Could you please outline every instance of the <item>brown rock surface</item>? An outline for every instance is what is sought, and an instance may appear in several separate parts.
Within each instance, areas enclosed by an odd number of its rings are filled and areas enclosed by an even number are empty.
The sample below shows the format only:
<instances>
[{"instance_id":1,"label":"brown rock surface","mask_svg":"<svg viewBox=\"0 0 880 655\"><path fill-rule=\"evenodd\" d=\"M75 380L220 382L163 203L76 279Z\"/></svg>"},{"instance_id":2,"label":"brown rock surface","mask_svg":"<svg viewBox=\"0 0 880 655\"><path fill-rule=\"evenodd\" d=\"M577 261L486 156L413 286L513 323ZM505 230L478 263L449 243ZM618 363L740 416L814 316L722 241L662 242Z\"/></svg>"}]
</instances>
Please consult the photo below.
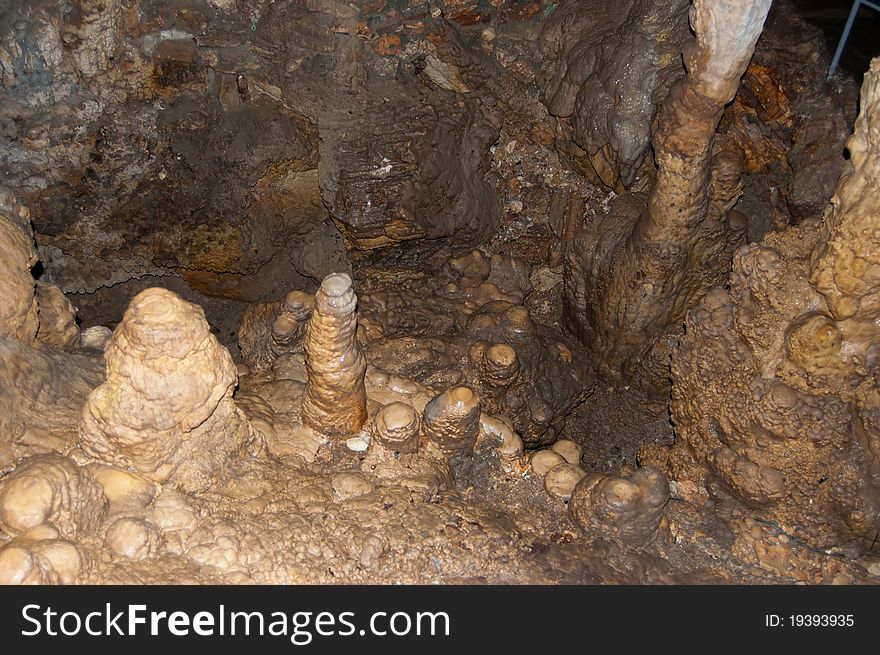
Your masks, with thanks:
<instances>
[{"instance_id":1,"label":"brown rock surface","mask_svg":"<svg viewBox=\"0 0 880 655\"><path fill-rule=\"evenodd\" d=\"M879 167L877 117L880 106L880 61L875 60L862 89L862 110L849 145L852 155L821 227L810 224L773 235L740 250L735 257L729 292L717 288L689 315L687 333L673 358L673 417L678 438L668 461L673 478L703 483L715 497L738 500L748 514L773 523L786 533L820 548L840 547L857 551L869 548L880 524L877 486L877 400L874 356L878 292L876 236L868 226L876 224L876 189Z\"/></svg>"}]
</instances>

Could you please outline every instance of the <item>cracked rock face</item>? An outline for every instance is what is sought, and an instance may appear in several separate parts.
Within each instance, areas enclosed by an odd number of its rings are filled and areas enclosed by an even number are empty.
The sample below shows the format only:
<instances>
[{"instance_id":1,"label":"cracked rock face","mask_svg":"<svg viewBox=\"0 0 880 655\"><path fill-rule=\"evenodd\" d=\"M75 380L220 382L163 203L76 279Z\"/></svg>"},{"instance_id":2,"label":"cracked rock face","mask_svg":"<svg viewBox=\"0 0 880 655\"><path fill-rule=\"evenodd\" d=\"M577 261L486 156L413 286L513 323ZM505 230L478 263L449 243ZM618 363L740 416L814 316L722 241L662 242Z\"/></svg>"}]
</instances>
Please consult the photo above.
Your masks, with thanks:
<instances>
[{"instance_id":1,"label":"cracked rock face","mask_svg":"<svg viewBox=\"0 0 880 655\"><path fill-rule=\"evenodd\" d=\"M159 482L168 481L186 491L203 489L237 457L244 453L253 440L251 428L231 398L237 380L236 369L227 350L220 345L210 331L201 309L162 289L148 289L134 298L105 351L107 378L88 398L82 413L81 440L84 451L95 458L131 468Z\"/></svg>"}]
</instances>

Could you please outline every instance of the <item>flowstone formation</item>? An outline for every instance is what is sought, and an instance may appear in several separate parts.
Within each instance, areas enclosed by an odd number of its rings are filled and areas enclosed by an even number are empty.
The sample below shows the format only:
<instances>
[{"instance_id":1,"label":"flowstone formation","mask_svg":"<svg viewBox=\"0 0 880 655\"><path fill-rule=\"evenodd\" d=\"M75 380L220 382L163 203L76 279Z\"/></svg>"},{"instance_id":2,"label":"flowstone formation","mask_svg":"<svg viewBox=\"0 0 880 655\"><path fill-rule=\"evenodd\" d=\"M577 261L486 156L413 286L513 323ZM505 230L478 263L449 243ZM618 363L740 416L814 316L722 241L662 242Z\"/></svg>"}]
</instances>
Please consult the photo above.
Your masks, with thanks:
<instances>
[{"instance_id":1,"label":"flowstone formation","mask_svg":"<svg viewBox=\"0 0 880 655\"><path fill-rule=\"evenodd\" d=\"M631 0L620 3L593 3L587 7L577 2L562 2L543 29L541 47L549 66L539 74L538 81L543 90L543 99L551 115L559 119L557 141L567 158L586 174L610 188L630 187L644 162L650 146L650 130L656 108L680 73L679 53L686 38L688 0Z\"/></svg>"},{"instance_id":2,"label":"flowstone formation","mask_svg":"<svg viewBox=\"0 0 880 655\"><path fill-rule=\"evenodd\" d=\"M851 157L821 225L813 222L766 237L760 244L749 244L736 254L728 289L716 288L689 314L686 331L673 359L672 417L676 427L676 444L668 454L651 447L642 458L665 460L673 479L706 489L715 501L734 503L737 514L757 518L815 547L850 552L870 552L880 528L878 397L877 354L880 271L876 225L878 207L876 191L880 182L880 60L875 59L863 83L860 114L848 146Z\"/></svg>"}]
</instances>

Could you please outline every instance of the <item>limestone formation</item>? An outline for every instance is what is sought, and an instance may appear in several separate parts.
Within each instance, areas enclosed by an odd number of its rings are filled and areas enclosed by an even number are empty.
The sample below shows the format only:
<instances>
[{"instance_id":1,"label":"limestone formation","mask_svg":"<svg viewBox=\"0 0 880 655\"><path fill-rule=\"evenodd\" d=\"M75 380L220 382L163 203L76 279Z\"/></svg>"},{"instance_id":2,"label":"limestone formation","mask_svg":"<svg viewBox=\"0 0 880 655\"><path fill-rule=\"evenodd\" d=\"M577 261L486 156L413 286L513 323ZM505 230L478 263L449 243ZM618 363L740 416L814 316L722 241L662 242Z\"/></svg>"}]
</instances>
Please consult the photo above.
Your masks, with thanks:
<instances>
[{"instance_id":1,"label":"limestone formation","mask_svg":"<svg viewBox=\"0 0 880 655\"><path fill-rule=\"evenodd\" d=\"M564 500L569 500L576 486L587 473L579 466L563 462L555 466L548 471L544 477L544 487L548 494L554 497Z\"/></svg>"},{"instance_id":2,"label":"limestone formation","mask_svg":"<svg viewBox=\"0 0 880 655\"><path fill-rule=\"evenodd\" d=\"M30 344L36 336L38 327L38 306L35 296L35 282L30 269L37 263L30 220L30 214L27 208L21 205L9 191L0 188L0 257L4 264L3 278L0 284L0 336L15 338Z\"/></svg>"},{"instance_id":3,"label":"limestone formation","mask_svg":"<svg viewBox=\"0 0 880 655\"><path fill-rule=\"evenodd\" d=\"M237 380L233 359L211 333L201 309L184 301L168 290L147 289L133 299L105 352L108 379L89 396L82 413L81 442L84 451L98 460L132 468L158 482L168 482L186 491L205 489L237 457L244 455L253 440L253 433L243 414L235 406L232 396Z\"/></svg>"},{"instance_id":4,"label":"limestone formation","mask_svg":"<svg viewBox=\"0 0 880 655\"><path fill-rule=\"evenodd\" d=\"M80 332L76 322L76 309L70 301L56 285L37 281L35 296L39 309L39 325L37 333L37 340L53 348L61 350L68 349L80 342Z\"/></svg>"},{"instance_id":5,"label":"limestone formation","mask_svg":"<svg viewBox=\"0 0 880 655\"><path fill-rule=\"evenodd\" d=\"M567 157L588 175L610 188L632 185L650 146L650 129L656 107L681 73L678 55L686 36L687 0L631 0L617 3L594 3L588 6L576 1L562 2L543 29L541 47L550 64L539 76L544 101L552 115L561 119L557 143Z\"/></svg>"},{"instance_id":6,"label":"limestone formation","mask_svg":"<svg viewBox=\"0 0 880 655\"><path fill-rule=\"evenodd\" d=\"M532 289L524 261L502 256L489 258L478 250L442 262L440 279L449 281L436 288L419 284L415 292L401 286L365 294L366 316L377 336L368 335L365 349L370 362L383 369L420 382L438 393L463 383L480 395L483 408L490 415L507 416L525 445L533 447L554 442L567 415L593 391L592 368L573 341L556 330L536 322L521 303ZM497 281L486 287L488 278ZM395 336L401 333L420 336Z\"/></svg>"},{"instance_id":7,"label":"limestone formation","mask_svg":"<svg viewBox=\"0 0 880 655\"><path fill-rule=\"evenodd\" d=\"M750 59L770 6L770 0L694 0L690 18L697 39L683 50L687 75L674 85L663 103L653 140L658 175L648 196L623 195L608 214L580 233L566 255L565 320L596 359L600 372L609 380L629 382L655 392L665 390L667 383L668 335L676 333L686 311L707 289L723 280L732 252L745 235L726 216L743 190L738 156L714 138L725 104L732 100Z\"/></svg>"},{"instance_id":8,"label":"limestone formation","mask_svg":"<svg viewBox=\"0 0 880 655\"><path fill-rule=\"evenodd\" d=\"M357 299L353 290L351 278L345 274L334 274L325 278L315 297L313 311L304 345L308 375L302 410L303 424L319 433L340 437L347 437L359 432L367 418L365 385L366 362L356 337L357 323Z\"/></svg>"},{"instance_id":9,"label":"limestone formation","mask_svg":"<svg viewBox=\"0 0 880 655\"><path fill-rule=\"evenodd\" d=\"M646 546L656 539L665 508L670 496L669 485L663 474L649 468L640 468L634 471L623 472L620 476L600 474L594 474L584 477L574 489L569 505L571 520L583 530L597 536L620 541L633 546Z\"/></svg>"},{"instance_id":10,"label":"limestone formation","mask_svg":"<svg viewBox=\"0 0 880 655\"><path fill-rule=\"evenodd\" d=\"M880 491L877 486L878 402L876 371L877 315L880 293L875 225L878 206L875 190L880 180L880 60L875 59L864 80L860 115L849 143L851 157L821 227L811 223L768 236L759 244L751 244L736 253L728 290L717 288L689 315L686 332L674 357L672 416L676 426L676 442L667 462L674 479L703 485L715 498L735 500L747 513L819 548L869 549L880 527Z\"/></svg>"},{"instance_id":11,"label":"limestone formation","mask_svg":"<svg viewBox=\"0 0 880 655\"><path fill-rule=\"evenodd\" d=\"M467 387L455 387L437 396L424 407L423 426L425 439L435 444L453 460L459 461L473 454L480 429L479 425L481 410L480 397Z\"/></svg>"},{"instance_id":12,"label":"limestone formation","mask_svg":"<svg viewBox=\"0 0 880 655\"><path fill-rule=\"evenodd\" d=\"M87 397L103 378L103 371L100 360L93 356L73 353L63 353L47 347L31 347L17 339L0 337L0 438L0 470L7 470L13 467L16 461L28 456L53 452L67 453L77 444L79 437L78 427L83 405Z\"/></svg>"},{"instance_id":13,"label":"limestone formation","mask_svg":"<svg viewBox=\"0 0 880 655\"><path fill-rule=\"evenodd\" d=\"M533 473L539 476L543 477L553 468L566 462L565 458L558 453L552 450L545 449L534 452L530 460L530 467Z\"/></svg>"},{"instance_id":14,"label":"limestone formation","mask_svg":"<svg viewBox=\"0 0 880 655\"><path fill-rule=\"evenodd\" d=\"M242 314L236 333L243 360L255 371L262 371L270 368L277 358L287 353L302 352L303 345L314 300L313 296L302 291L297 290L287 293L281 301L269 303L256 303L248 306Z\"/></svg>"},{"instance_id":15,"label":"limestone formation","mask_svg":"<svg viewBox=\"0 0 880 655\"><path fill-rule=\"evenodd\" d=\"M375 416L373 426L373 435L382 445L392 451L402 453L412 453L417 451L421 424L419 415L411 406L401 402L393 402L383 407Z\"/></svg>"},{"instance_id":16,"label":"limestone formation","mask_svg":"<svg viewBox=\"0 0 880 655\"><path fill-rule=\"evenodd\" d=\"M65 538L75 539L94 531L106 515L108 503L101 486L83 469L70 459L59 455L44 455L28 459L11 474L0 482L0 528L8 535L15 536L45 524L51 525Z\"/></svg>"},{"instance_id":17,"label":"limestone formation","mask_svg":"<svg viewBox=\"0 0 880 655\"><path fill-rule=\"evenodd\" d=\"M836 184L857 102L849 69L827 81L823 39L792 0L725 0L434 0L430 2L264 1L33 0L0 10L0 172L9 190L0 197L0 584L427 584L864 583L877 576L878 515L880 262L877 245L880 62L869 72L843 178Z\"/></svg>"}]
</instances>

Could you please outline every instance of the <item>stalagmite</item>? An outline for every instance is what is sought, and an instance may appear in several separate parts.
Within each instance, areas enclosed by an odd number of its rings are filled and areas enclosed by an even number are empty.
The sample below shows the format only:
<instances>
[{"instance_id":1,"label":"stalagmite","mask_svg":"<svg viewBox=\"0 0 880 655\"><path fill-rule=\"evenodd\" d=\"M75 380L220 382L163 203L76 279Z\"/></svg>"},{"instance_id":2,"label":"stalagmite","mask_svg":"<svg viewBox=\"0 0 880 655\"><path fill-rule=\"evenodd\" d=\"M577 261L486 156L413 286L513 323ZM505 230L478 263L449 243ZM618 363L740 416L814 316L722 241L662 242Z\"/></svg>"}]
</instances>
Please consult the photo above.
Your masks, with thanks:
<instances>
[{"instance_id":1,"label":"stalagmite","mask_svg":"<svg viewBox=\"0 0 880 655\"><path fill-rule=\"evenodd\" d=\"M83 450L96 459L133 469L158 482L169 481L185 491L205 489L234 458L243 454L254 439L252 429L231 398L237 379L235 366L229 353L211 333L201 308L184 301L170 291L154 288L142 292L133 299L106 349L107 380L91 394L82 412L81 439Z\"/></svg>"},{"instance_id":2,"label":"stalagmite","mask_svg":"<svg viewBox=\"0 0 880 655\"><path fill-rule=\"evenodd\" d=\"M418 441L420 429L420 421L419 416L411 406L401 402L393 402L383 407L377 414L374 420L373 429L374 435L380 443L393 452L406 453L412 453L418 451Z\"/></svg>"},{"instance_id":3,"label":"stalagmite","mask_svg":"<svg viewBox=\"0 0 880 655\"><path fill-rule=\"evenodd\" d=\"M669 486L663 474L649 468L641 468L635 471L629 471L620 476L600 474L594 474L583 478L575 488L569 503L569 512L573 522L583 530L598 536L606 537L636 546L643 546L651 543L657 536L664 509L670 497Z\"/></svg>"},{"instance_id":4,"label":"stalagmite","mask_svg":"<svg viewBox=\"0 0 880 655\"><path fill-rule=\"evenodd\" d=\"M424 432L427 439L437 444L451 459L460 460L472 454L480 431L479 423L481 412L480 398L468 387L455 387L436 397L426 405L424 412Z\"/></svg>"},{"instance_id":5,"label":"stalagmite","mask_svg":"<svg viewBox=\"0 0 880 655\"><path fill-rule=\"evenodd\" d=\"M333 274L325 278L315 297L314 308L305 341L306 364L308 371L308 380L303 400L302 416L303 424L320 433L338 437L353 435L361 429L367 418L365 385L366 362L356 338L357 318L356 308L357 299L352 288L351 278L345 274Z\"/></svg>"}]
</instances>

